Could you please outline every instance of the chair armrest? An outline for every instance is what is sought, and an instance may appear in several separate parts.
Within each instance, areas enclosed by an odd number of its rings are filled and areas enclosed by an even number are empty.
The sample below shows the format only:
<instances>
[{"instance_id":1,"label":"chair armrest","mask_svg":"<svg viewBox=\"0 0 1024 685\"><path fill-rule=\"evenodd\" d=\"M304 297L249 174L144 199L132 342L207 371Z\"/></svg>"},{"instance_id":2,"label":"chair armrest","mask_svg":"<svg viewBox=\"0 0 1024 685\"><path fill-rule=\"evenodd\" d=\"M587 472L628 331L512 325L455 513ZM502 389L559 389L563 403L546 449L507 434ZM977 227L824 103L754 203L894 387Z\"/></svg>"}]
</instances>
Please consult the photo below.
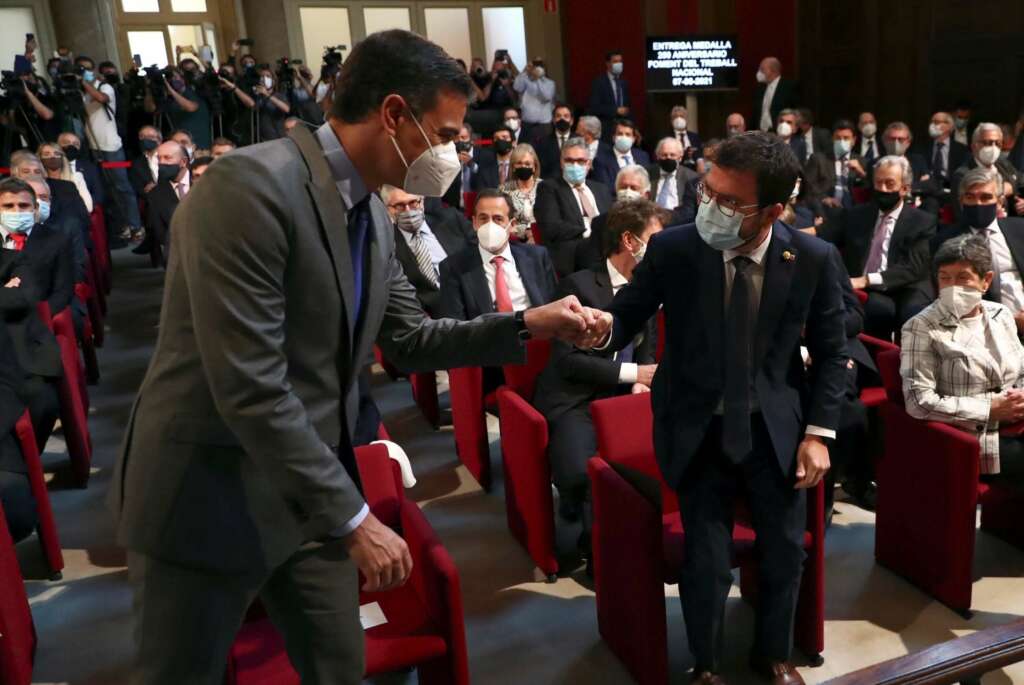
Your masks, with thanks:
<instances>
[{"instance_id":1,"label":"chair armrest","mask_svg":"<svg viewBox=\"0 0 1024 685\"><path fill-rule=\"evenodd\" d=\"M1000 427L1000 435L1008 437L1018 437L1024 434L1024 421L1019 422Z\"/></svg>"}]
</instances>

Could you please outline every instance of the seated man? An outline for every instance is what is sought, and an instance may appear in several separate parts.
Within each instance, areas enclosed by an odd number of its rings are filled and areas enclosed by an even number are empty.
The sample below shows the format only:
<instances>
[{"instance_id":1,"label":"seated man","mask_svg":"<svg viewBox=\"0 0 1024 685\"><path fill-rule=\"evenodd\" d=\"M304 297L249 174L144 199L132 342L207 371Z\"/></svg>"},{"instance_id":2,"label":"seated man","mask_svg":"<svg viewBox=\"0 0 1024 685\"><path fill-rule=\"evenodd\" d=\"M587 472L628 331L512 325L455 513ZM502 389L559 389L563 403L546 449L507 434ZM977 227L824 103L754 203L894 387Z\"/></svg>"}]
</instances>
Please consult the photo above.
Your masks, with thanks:
<instances>
[{"instance_id":1,"label":"seated man","mask_svg":"<svg viewBox=\"0 0 1024 685\"><path fill-rule=\"evenodd\" d=\"M404 190L385 184L379 193L395 226L396 239L395 254L402 266L407 278L416 290L417 296L426 312L432 317L438 318L441 294L439 265L450 255L462 251L471 242L472 234L469 224L458 210L436 206L432 218L426 218L423 196L408 194Z\"/></svg>"},{"instance_id":2,"label":"seated man","mask_svg":"<svg viewBox=\"0 0 1024 685\"><path fill-rule=\"evenodd\" d=\"M218 137L213 140L211 147L211 156L216 159L237 148L237 146L231 139L224 137Z\"/></svg>"},{"instance_id":3,"label":"seated man","mask_svg":"<svg viewBox=\"0 0 1024 685\"><path fill-rule=\"evenodd\" d=\"M96 163L89 159L83 157L81 150L82 144L80 139L74 132L64 132L59 135L57 141L70 165L72 176L77 172L82 173L88 190L94 204L104 205L106 201L105 187L101 172Z\"/></svg>"},{"instance_id":4,"label":"seated man","mask_svg":"<svg viewBox=\"0 0 1024 685\"><path fill-rule=\"evenodd\" d=\"M841 211L823 224L819 230L820 236L836 244L842 254L854 288L867 290L868 298L865 308L865 333L890 341L894 332L898 332L904 323L922 309L933 299L929 274L930 240L935 233L935 217L909 206L908 199L913 178L911 167L906 158L889 155L877 162L873 179L874 189L872 202Z\"/></svg>"},{"instance_id":5,"label":"seated man","mask_svg":"<svg viewBox=\"0 0 1024 685\"><path fill-rule=\"evenodd\" d=\"M197 157L192 163L189 168L189 172L191 181L193 183L197 182L199 178L203 175L208 167L213 163L214 159L212 156L205 156L201 157Z\"/></svg>"},{"instance_id":6,"label":"seated man","mask_svg":"<svg viewBox=\"0 0 1024 685\"><path fill-rule=\"evenodd\" d=\"M534 215L558 275L567 275L574 271L575 250L580 241L590 237L592 221L606 212L613 201L607 185L586 178L591 165L586 142L580 138L570 138L561 151L562 177L543 182L538 187Z\"/></svg>"},{"instance_id":7,"label":"seated man","mask_svg":"<svg viewBox=\"0 0 1024 685\"><path fill-rule=\"evenodd\" d=\"M935 253L943 243L959 236L973 234L983 237L989 245L993 264L993 280L990 287L985 293L985 299L1005 305L1013 315L1019 332L1024 334L1024 283L1022 277L1024 262L1024 219L1012 217L997 218L1004 204L1003 195L999 191L1001 180L999 173L993 169L976 167L962 175L959 188L960 218L957 223L941 226L932 242L932 249Z\"/></svg>"},{"instance_id":8,"label":"seated man","mask_svg":"<svg viewBox=\"0 0 1024 685\"><path fill-rule=\"evenodd\" d=\"M45 233L55 232L66 236L70 245L72 260L72 284L85 283L87 278L87 266L89 259L89 255L80 231L75 226L73 222L69 222L54 212L49 185L39 180L33 179L28 182L35 192L38 209L37 214L37 223L45 229Z\"/></svg>"},{"instance_id":9,"label":"seated man","mask_svg":"<svg viewBox=\"0 0 1024 685\"><path fill-rule=\"evenodd\" d=\"M12 339L6 327L0 326L0 502L11 537L15 543L29 536L37 525L37 512L20 443L15 431L16 424L26 408L26 403L19 393L24 375L18 362ZM9 290L18 290L17 279L9 279L4 287L0 288L0 302L7 298ZM0 313L4 310L4 305L0 303Z\"/></svg>"},{"instance_id":10,"label":"seated man","mask_svg":"<svg viewBox=\"0 0 1024 685\"><path fill-rule=\"evenodd\" d=\"M492 134L493 143L489 154L480 154L473 180L472 190L477 191L487 188L499 188L511 179L511 155L514 145L514 134L507 126L499 126Z\"/></svg>"},{"instance_id":11,"label":"seated man","mask_svg":"<svg viewBox=\"0 0 1024 685\"><path fill-rule=\"evenodd\" d=\"M131 167L129 171L129 179L138 199L144 199L146 195L156 184L158 169L158 163L156 155L157 148L164 140L159 130L152 126L142 126L139 131L139 142L142 154L131 161Z\"/></svg>"},{"instance_id":12,"label":"seated man","mask_svg":"<svg viewBox=\"0 0 1024 685\"><path fill-rule=\"evenodd\" d=\"M580 241L576 248L574 263L576 272L605 264L604 244L610 212L599 216L592 223L590 237ZM620 170L615 180L616 204L629 200L650 199L651 183L647 170L643 166L631 165Z\"/></svg>"},{"instance_id":13,"label":"seated man","mask_svg":"<svg viewBox=\"0 0 1024 685\"><path fill-rule=\"evenodd\" d=\"M473 215L473 225L479 244L469 244L458 252L449 255L440 265L440 317L468 320L487 313L520 311L555 300L556 276L547 251L542 247L521 243L511 243L511 202L503 192L486 188L479 193Z\"/></svg>"},{"instance_id":14,"label":"seated man","mask_svg":"<svg viewBox=\"0 0 1024 685\"><path fill-rule=\"evenodd\" d=\"M616 120L612 147L600 147L596 156L593 161L593 171L591 177L595 180L612 187L620 169L633 164L644 166L650 165L650 158L646 152L637 146L639 135L635 125L631 120L625 119Z\"/></svg>"},{"instance_id":15,"label":"seated man","mask_svg":"<svg viewBox=\"0 0 1024 685\"><path fill-rule=\"evenodd\" d=\"M538 380L534 403L548 421L549 446L548 450L553 480L560 494L560 511L567 520L578 520L589 497L586 463L597 449L590 411L591 401L627 392L648 392L656 369L655 356L657 341L656 321L652 317L647 328L632 344L619 352L585 351L570 345L554 343L548 364ZM588 269L572 274L559 283L560 296L575 295L584 306L603 309L609 306L615 294L631 280L635 266L643 259L649 239L661 230L671 213L645 199L618 201L609 211L603 252L604 261ZM589 558L590 515L586 513L579 548Z\"/></svg>"},{"instance_id":16,"label":"seated man","mask_svg":"<svg viewBox=\"0 0 1024 685\"><path fill-rule=\"evenodd\" d=\"M648 167L648 173L652 181L652 194L657 204L673 213L670 223L674 225L690 223L695 220L697 209L696 185L700 177L695 171L682 164L684 151L681 143L674 137L666 137L659 142L655 149L656 163Z\"/></svg>"},{"instance_id":17,"label":"seated man","mask_svg":"<svg viewBox=\"0 0 1024 685\"><path fill-rule=\"evenodd\" d=\"M45 182L51 190L51 212L59 216L68 230L78 230L86 246L91 248L92 244L90 233L91 221L89 214L75 184L70 181L48 178L39 158L24 149L11 154L11 176L27 181L35 179Z\"/></svg>"},{"instance_id":18,"label":"seated man","mask_svg":"<svg viewBox=\"0 0 1024 685\"><path fill-rule=\"evenodd\" d=\"M551 131L535 139L534 146L537 151L541 165L541 177L546 180L556 178L560 172L560 152L566 142L572 137L573 116L571 107L564 103L556 103L553 110Z\"/></svg>"},{"instance_id":19,"label":"seated man","mask_svg":"<svg viewBox=\"0 0 1024 685\"><path fill-rule=\"evenodd\" d=\"M918 419L948 423L977 438L981 450L980 471L983 479L1000 479L1019 489L1024 487L1024 442L1018 437L1000 437L999 426L1024 421L1024 391L1020 387L1024 374L1024 348L1019 340L1013 314L1004 305L984 300L984 292L992 287L993 267L988 241L982 236L962 235L942 243L934 258L935 276L940 290L938 299L908 322L902 332L901 373L907 413Z\"/></svg>"},{"instance_id":20,"label":"seated man","mask_svg":"<svg viewBox=\"0 0 1024 685\"><path fill-rule=\"evenodd\" d=\"M159 166L157 186L147 196L146 219L146 245L149 249L154 266L161 262L164 267L169 253L171 220L180 201L190 189L188 158L185 149L177 142L170 140L160 145L157 151Z\"/></svg>"},{"instance_id":21,"label":"seated man","mask_svg":"<svg viewBox=\"0 0 1024 685\"><path fill-rule=\"evenodd\" d=\"M1024 179L1006 156L1002 155L1003 132L1001 128L993 123L980 123L974 130L971 138L970 157L958 168L952 172L951 184L954 189L959 188L961 180L968 171L977 168L996 170L1004 183L1009 183L1017 197L1006 210L1012 214L1024 215L1024 199L1019 192L1024 185Z\"/></svg>"},{"instance_id":22,"label":"seated man","mask_svg":"<svg viewBox=\"0 0 1024 685\"><path fill-rule=\"evenodd\" d=\"M848 209L853 207L853 188L866 185L867 175L862 159L853 150L855 136L853 123L842 118L833 125L831 148L813 153L804 166L805 181L820 194L822 203L827 207Z\"/></svg>"}]
</instances>

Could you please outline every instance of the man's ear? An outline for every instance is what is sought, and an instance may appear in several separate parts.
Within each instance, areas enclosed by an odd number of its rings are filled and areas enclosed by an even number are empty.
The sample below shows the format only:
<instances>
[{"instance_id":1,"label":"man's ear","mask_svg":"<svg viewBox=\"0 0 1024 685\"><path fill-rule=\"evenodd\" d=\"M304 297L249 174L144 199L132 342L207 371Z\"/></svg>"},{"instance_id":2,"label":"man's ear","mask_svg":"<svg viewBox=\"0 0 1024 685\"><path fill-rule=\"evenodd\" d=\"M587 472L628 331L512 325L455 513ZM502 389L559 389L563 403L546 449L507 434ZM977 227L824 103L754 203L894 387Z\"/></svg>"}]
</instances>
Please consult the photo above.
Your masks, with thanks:
<instances>
[{"instance_id":1,"label":"man's ear","mask_svg":"<svg viewBox=\"0 0 1024 685\"><path fill-rule=\"evenodd\" d=\"M380 106L380 122L384 130L390 135L395 135L400 121L407 116L407 104L404 99L398 94L392 93L385 97Z\"/></svg>"}]
</instances>

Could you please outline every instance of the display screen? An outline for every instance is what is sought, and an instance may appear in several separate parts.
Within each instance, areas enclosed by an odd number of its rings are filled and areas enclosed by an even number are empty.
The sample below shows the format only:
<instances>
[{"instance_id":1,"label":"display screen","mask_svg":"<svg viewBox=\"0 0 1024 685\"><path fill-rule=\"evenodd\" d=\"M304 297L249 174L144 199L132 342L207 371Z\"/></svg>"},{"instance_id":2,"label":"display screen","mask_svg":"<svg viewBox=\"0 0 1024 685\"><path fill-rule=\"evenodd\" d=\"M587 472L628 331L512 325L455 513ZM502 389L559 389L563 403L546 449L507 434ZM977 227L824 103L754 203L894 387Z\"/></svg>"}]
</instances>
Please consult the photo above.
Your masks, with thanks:
<instances>
[{"instance_id":1,"label":"display screen","mask_svg":"<svg viewBox=\"0 0 1024 685\"><path fill-rule=\"evenodd\" d=\"M670 37L648 37L646 57L646 86L648 92L664 92L737 89L739 84L737 39L732 35L689 35Z\"/></svg>"}]
</instances>

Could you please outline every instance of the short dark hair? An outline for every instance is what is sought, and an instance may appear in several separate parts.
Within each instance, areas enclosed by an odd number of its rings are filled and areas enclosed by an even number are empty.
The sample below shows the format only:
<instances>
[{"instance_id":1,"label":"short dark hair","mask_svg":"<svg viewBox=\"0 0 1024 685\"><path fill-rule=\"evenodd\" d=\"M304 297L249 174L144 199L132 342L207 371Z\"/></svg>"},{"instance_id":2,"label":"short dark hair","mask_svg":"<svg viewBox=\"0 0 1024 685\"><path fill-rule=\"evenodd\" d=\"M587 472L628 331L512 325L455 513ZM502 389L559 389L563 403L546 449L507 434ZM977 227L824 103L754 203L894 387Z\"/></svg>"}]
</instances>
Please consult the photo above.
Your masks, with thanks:
<instances>
[{"instance_id":1,"label":"short dark hair","mask_svg":"<svg viewBox=\"0 0 1024 685\"><path fill-rule=\"evenodd\" d=\"M203 156L195 159L190 166L190 171L194 171L199 167L208 166L216 160L211 156Z\"/></svg>"},{"instance_id":2,"label":"short dark hair","mask_svg":"<svg viewBox=\"0 0 1024 685\"><path fill-rule=\"evenodd\" d=\"M719 145L716 155L716 164L721 168L752 173L756 178L758 207L762 209L768 206L778 203L785 205L788 201L801 167L791 147L784 141L774 134L757 131L749 131L725 140Z\"/></svg>"},{"instance_id":3,"label":"short dark hair","mask_svg":"<svg viewBox=\"0 0 1024 685\"><path fill-rule=\"evenodd\" d=\"M493 135L499 132L506 132L511 136L514 141L515 139L515 134L512 129L504 125L502 125L495 128L492 134L493 139Z\"/></svg>"},{"instance_id":4,"label":"short dark hair","mask_svg":"<svg viewBox=\"0 0 1024 685\"><path fill-rule=\"evenodd\" d=\"M95 62L92 58L88 56L83 54L84 55L78 55L73 62L77 65L83 62L87 61L95 66Z\"/></svg>"},{"instance_id":5,"label":"short dark hair","mask_svg":"<svg viewBox=\"0 0 1024 685\"><path fill-rule=\"evenodd\" d=\"M356 45L340 68L331 115L346 123L356 123L363 120L391 94L398 94L405 99L414 115L419 116L435 107L439 92L454 93L468 100L473 85L467 73L440 46L412 32L395 29L372 34Z\"/></svg>"},{"instance_id":6,"label":"short dark hair","mask_svg":"<svg viewBox=\"0 0 1024 685\"><path fill-rule=\"evenodd\" d=\"M499 189L489 188L478 191L474 207L474 215L477 206L481 200L499 198L505 201L511 219L513 209L513 205L510 197L503 191Z\"/></svg>"},{"instance_id":7,"label":"short dark hair","mask_svg":"<svg viewBox=\"0 0 1024 685\"><path fill-rule=\"evenodd\" d=\"M833 133L840 130L848 129L856 133L857 129L853 122L851 120L843 118L838 120L834 122L832 129Z\"/></svg>"},{"instance_id":8,"label":"short dark hair","mask_svg":"<svg viewBox=\"0 0 1024 685\"><path fill-rule=\"evenodd\" d=\"M613 131L614 133L614 127L621 126L631 128L635 136L639 133L638 129L634 121L628 118L621 117L614 120Z\"/></svg>"},{"instance_id":9,"label":"short dark hair","mask_svg":"<svg viewBox=\"0 0 1024 685\"><path fill-rule=\"evenodd\" d=\"M646 199L617 201L609 210L604 235L603 253L605 257L610 257L620 252L621 238L624 233L629 232L639 239L642 235L649 221L656 217L665 226L670 220L671 212Z\"/></svg>"},{"instance_id":10,"label":"short dark hair","mask_svg":"<svg viewBox=\"0 0 1024 685\"><path fill-rule=\"evenodd\" d=\"M36 201L36 194L34 189L29 182L13 177L9 177L4 179L0 180L0 194L12 193L16 194L21 193L28 193L32 197L34 204Z\"/></svg>"},{"instance_id":11,"label":"short dark hair","mask_svg":"<svg viewBox=\"0 0 1024 685\"><path fill-rule=\"evenodd\" d=\"M228 145L233 148L237 148L237 144L229 138L225 137L217 137L212 141L211 145L211 149L215 146L221 146Z\"/></svg>"},{"instance_id":12,"label":"short dark hair","mask_svg":"<svg viewBox=\"0 0 1024 685\"><path fill-rule=\"evenodd\" d=\"M106 60L101 62L97 65L97 69L101 70L109 68L117 69L116 65L112 61Z\"/></svg>"},{"instance_id":13,"label":"short dark hair","mask_svg":"<svg viewBox=\"0 0 1024 685\"><path fill-rule=\"evenodd\" d=\"M510 110L516 112L517 116L521 116L521 110L517 107L513 105L511 105L502 108L502 114Z\"/></svg>"},{"instance_id":14,"label":"short dark hair","mask_svg":"<svg viewBox=\"0 0 1024 685\"><path fill-rule=\"evenodd\" d=\"M172 139L176 134L182 133L188 136L190 140L194 142L194 138L191 132L186 129L180 128L175 130L168 136L168 140Z\"/></svg>"},{"instance_id":15,"label":"short dark hair","mask_svg":"<svg viewBox=\"0 0 1024 685\"><path fill-rule=\"evenodd\" d=\"M556 101L552 111L553 115L558 109L565 109L569 110L570 115L573 116L573 109L571 105L565 102Z\"/></svg>"},{"instance_id":16,"label":"short dark hair","mask_svg":"<svg viewBox=\"0 0 1024 685\"><path fill-rule=\"evenodd\" d=\"M611 50L606 53L606 62L611 60L616 55L622 56L621 50Z\"/></svg>"},{"instance_id":17,"label":"short dark hair","mask_svg":"<svg viewBox=\"0 0 1024 685\"><path fill-rule=\"evenodd\" d=\"M968 262L979 277L983 277L988 272L993 270L993 263L987 237L968 233L945 241L938 248L933 259L933 275L936 280L939 268L943 266L960 262Z\"/></svg>"}]
</instances>

